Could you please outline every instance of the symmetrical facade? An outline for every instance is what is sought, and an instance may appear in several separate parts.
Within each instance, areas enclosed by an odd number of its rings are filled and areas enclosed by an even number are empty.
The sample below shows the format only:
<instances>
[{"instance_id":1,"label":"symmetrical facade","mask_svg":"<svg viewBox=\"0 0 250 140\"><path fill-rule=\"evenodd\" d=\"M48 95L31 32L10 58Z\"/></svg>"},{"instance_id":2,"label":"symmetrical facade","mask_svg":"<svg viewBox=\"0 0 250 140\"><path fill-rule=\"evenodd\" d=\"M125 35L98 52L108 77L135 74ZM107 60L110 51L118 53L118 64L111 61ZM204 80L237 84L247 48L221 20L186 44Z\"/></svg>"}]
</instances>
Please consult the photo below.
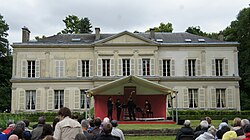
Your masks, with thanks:
<instances>
[{"instance_id":1,"label":"symmetrical facade","mask_svg":"<svg viewBox=\"0 0 250 140\"><path fill-rule=\"evenodd\" d=\"M239 82L240 78L238 74L238 53L237 49L238 43L215 40L194 35L187 33L156 33L152 30L148 33L131 33L126 31L116 34L100 34L100 29L96 28L96 34L62 35L57 35L35 41L29 41L29 30L23 27L23 39L22 43L15 43L12 45L13 49L13 76L11 80L12 84L12 112L47 111L57 111L61 106L66 106L75 111L81 111L89 109L92 105L91 99L86 96L86 90L93 88L123 77L131 75L135 75L171 88L179 92L178 93L172 103L169 95L167 98L167 107L177 107L181 109L229 109L240 110ZM136 92L146 92L142 88Z\"/></svg>"}]
</instances>

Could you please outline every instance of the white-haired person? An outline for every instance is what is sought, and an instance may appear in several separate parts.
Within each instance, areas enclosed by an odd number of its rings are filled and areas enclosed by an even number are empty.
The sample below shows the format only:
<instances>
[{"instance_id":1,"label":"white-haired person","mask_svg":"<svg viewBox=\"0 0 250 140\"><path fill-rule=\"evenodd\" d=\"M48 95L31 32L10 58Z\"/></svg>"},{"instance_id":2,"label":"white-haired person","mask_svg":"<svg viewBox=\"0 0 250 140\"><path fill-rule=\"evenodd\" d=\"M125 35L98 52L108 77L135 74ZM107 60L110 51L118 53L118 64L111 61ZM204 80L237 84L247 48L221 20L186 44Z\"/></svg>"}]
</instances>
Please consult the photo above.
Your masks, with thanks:
<instances>
[{"instance_id":1,"label":"white-haired person","mask_svg":"<svg viewBox=\"0 0 250 140\"><path fill-rule=\"evenodd\" d=\"M205 132L195 139L196 140L214 140L216 135L216 130L214 126L210 126L210 127L207 132Z\"/></svg>"},{"instance_id":2,"label":"white-haired person","mask_svg":"<svg viewBox=\"0 0 250 140\"><path fill-rule=\"evenodd\" d=\"M186 135L194 135L194 130L190 127L191 125L191 121L189 120L185 120L183 126L178 132L176 136L176 140L180 140L181 136Z\"/></svg>"},{"instance_id":3,"label":"white-haired person","mask_svg":"<svg viewBox=\"0 0 250 140\"><path fill-rule=\"evenodd\" d=\"M235 131L238 137L240 136L244 136L244 132L243 129L244 131L244 126L248 124L250 124L248 119L242 119L241 122L241 128Z\"/></svg>"},{"instance_id":4,"label":"white-haired person","mask_svg":"<svg viewBox=\"0 0 250 140\"><path fill-rule=\"evenodd\" d=\"M208 123L206 120L204 120L200 122L200 124L201 130L194 133L194 139L195 139L205 132L207 132L209 124Z\"/></svg>"}]
</instances>

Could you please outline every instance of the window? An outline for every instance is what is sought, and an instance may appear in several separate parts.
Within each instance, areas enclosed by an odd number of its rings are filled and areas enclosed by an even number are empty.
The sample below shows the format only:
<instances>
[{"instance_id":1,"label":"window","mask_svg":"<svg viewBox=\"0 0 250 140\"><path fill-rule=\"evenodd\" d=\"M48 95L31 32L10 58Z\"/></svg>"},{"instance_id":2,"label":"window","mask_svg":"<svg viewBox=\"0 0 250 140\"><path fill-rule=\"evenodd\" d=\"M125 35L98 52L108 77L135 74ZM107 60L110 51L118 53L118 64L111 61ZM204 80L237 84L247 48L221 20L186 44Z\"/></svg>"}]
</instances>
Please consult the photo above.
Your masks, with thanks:
<instances>
[{"instance_id":1,"label":"window","mask_svg":"<svg viewBox=\"0 0 250 140\"><path fill-rule=\"evenodd\" d=\"M36 70L35 69L36 65L35 67L35 61L33 60L31 61L27 61L28 65L28 77L33 77L31 78L36 77L35 74Z\"/></svg>"},{"instance_id":2,"label":"window","mask_svg":"<svg viewBox=\"0 0 250 140\"><path fill-rule=\"evenodd\" d=\"M196 60L194 59L189 59L188 62L188 76L196 76L195 69L195 64Z\"/></svg>"},{"instance_id":3,"label":"window","mask_svg":"<svg viewBox=\"0 0 250 140\"><path fill-rule=\"evenodd\" d=\"M225 93L225 89L216 89L216 103L217 107L221 108L225 107L226 100Z\"/></svg>"},{"instance_id":4,"label":"window","mask_svg":"<svg viewBox=\"0 0 250 140\"><path fill-rule=\"evenodd\" d=\"M150 74L150 59L142 59L142 64L143 76L149 76Z\"/></svg>"},{"instance_id":5,"label":"window","mask_svg":"<svg viewBox=\"0 0 250 140\"><path fill-rule=\"evenodd\" d=\"M54 109L61 109L59 108L63 107L64 103L64 91L62 90L55 90L54 93Z\"/></svg>"},{"instance_id":6,"label":"window","mask_svg":"<svg viewBox=\"0 0 250 140\"><path fill-rule=\"evenodd\" d=\"M80 96L81 100L80 98L80 104L82 109L85 109L85 106L88 110L90 108L90 104L91 98L89 97L87 97L86 93L87 89L83 90L81 90L81 95Z\"/></svg>"},{"instance_id":7,"label":"window","mask_svg":"<svg viewBox=\"0 0 250 140\"><path fill-rule=\"evenodd\" d=\"M56 60L56 77L63 77L64 75L64 60Z\"/></svg>"},{"instance_id":8,"label":"window","mask_svg":"<svg viewBox=\"0 0 250 140\"><path fill-rule=\"evenodd\" d=\"M171 69L170 68L170 64L171 60L163 60L163 76L170 76L170 73Z\"/></svg>"},{"instance_id":9,"label":"window","mask_svg":"<svg viewBox=\"0 0 250 140\"><path fill-rule=\"evenodd\" d=\"M122 59L122 64L123 68L122 66L123 76L129 76L130 74L130 59Z\"/></svg>"},{"instance_id":10,"label":"window","mask_svg":"<svg viewBox=\"0 0 250 140\"><path fill-rule=\"evenodd\" d=\"M198 106L198 89L188 89L189 103L189 108L197 108Z\"/></svg>"},{"instance_id":11,"label":"window","mask_svg":"<svg viewBox=\"0 0 250 140\"><path fill-rule=\"evenodd\" d=\"M27 90L26 93L26 110L35 110L36 100L36 91L34 90Z\"/></svg>"},{"instance_id":12,"label":"window","mask_svg":"<svg viewBox=\"0 0 250 140\"><path fill-rule=\"evenodd\" d=\"M215 59L215 64L216 72L216 76L223 76L223 59Z\"/></svg>"},{"instance_id":13,"label":"window","mask_svg":"<svg viewBox=\"0 0 250 140\"><path fill-rule=\"evenodd\" d=\"M103 76L110 76L110 59L102 59L102 65L103 71L102 72Z\"/></svg>"},{"instance_id":14,"label":"window","mask_svg":"<svg viewBox=\"0 0 250 140\"><path fill-rule=\"evenodd\" d=\"M82 60L82 77L89 77L89 71L90 73L89 69L90 67L89 64L89 60Z\"/></svg>"}]
</instances>

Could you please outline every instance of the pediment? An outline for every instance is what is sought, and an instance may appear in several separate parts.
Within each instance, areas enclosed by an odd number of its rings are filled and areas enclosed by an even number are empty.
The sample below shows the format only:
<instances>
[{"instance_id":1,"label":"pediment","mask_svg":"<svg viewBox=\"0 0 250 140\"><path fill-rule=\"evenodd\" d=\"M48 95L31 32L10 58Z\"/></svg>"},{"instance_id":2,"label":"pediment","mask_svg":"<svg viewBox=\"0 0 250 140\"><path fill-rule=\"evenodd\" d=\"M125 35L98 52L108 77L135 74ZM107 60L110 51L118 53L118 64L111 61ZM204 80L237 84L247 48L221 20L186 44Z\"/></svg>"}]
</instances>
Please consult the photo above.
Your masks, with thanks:
<instances>
[{"instance_id":1,"label":"pediment","mask_svg":"<svg viewBox=\"0 0 250 140\"><path fill-rule=\"evenodd\" d=\"M126 34L121 36L120 36L106 42L104 43L149 43L145 41L134 37Z\"/></svg>"}]
</instances>

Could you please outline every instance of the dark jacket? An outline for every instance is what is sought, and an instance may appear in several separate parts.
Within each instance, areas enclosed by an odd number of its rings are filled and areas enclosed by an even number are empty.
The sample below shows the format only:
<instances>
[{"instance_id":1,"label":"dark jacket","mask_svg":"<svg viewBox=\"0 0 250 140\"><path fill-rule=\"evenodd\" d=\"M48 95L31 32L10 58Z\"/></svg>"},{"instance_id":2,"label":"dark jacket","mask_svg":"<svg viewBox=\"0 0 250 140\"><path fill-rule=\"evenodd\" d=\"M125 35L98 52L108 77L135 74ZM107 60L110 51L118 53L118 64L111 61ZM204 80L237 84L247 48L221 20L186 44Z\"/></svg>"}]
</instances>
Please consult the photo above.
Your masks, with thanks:
<instances>
[{"instance_id":1,"label":"dark jacket","mask_svg":"<svg viewBox=\"0 0 250 140\"><path fill-rule=\"evenodd\" d=\"M195 139L201 135L202 134L206 132L207 132L208 128L205 128L201 129L201 130L194 133L194 139Z\"/></svg>"},{"instance_id":2,"label":"dark jacket","mask_svg":"<svg viewBox=\"0 0 250 140\"><path fill-rule=\"evenodd\" d=\"M190 127L182 127L178 132L176 136L176 140L180 140L180 137L183 135L193 135L194 133L193 129Z\"/></svg>"},{"instance_id":3,"label":"dark jacket","mask_svg":"<svg viewBox=\"0 0 250 140\"><path fill-rule=\"evenodd\" d=\"M241 136L244 135L243 128L241 128L235 131L237 135L237 136Z\"/></svg>"},{"instance_id":4,"label":"dark jacket","mask_svg":"<svg viewBox=\"0 0 250 140\"><path fill-rule=\"evenodd\" d=\"M111 135L107 135L103 134L104 135L101 135L95 139L98 140L120 140L120 138L119 137L115 137Z\"/></svg>"}]
</instances>

